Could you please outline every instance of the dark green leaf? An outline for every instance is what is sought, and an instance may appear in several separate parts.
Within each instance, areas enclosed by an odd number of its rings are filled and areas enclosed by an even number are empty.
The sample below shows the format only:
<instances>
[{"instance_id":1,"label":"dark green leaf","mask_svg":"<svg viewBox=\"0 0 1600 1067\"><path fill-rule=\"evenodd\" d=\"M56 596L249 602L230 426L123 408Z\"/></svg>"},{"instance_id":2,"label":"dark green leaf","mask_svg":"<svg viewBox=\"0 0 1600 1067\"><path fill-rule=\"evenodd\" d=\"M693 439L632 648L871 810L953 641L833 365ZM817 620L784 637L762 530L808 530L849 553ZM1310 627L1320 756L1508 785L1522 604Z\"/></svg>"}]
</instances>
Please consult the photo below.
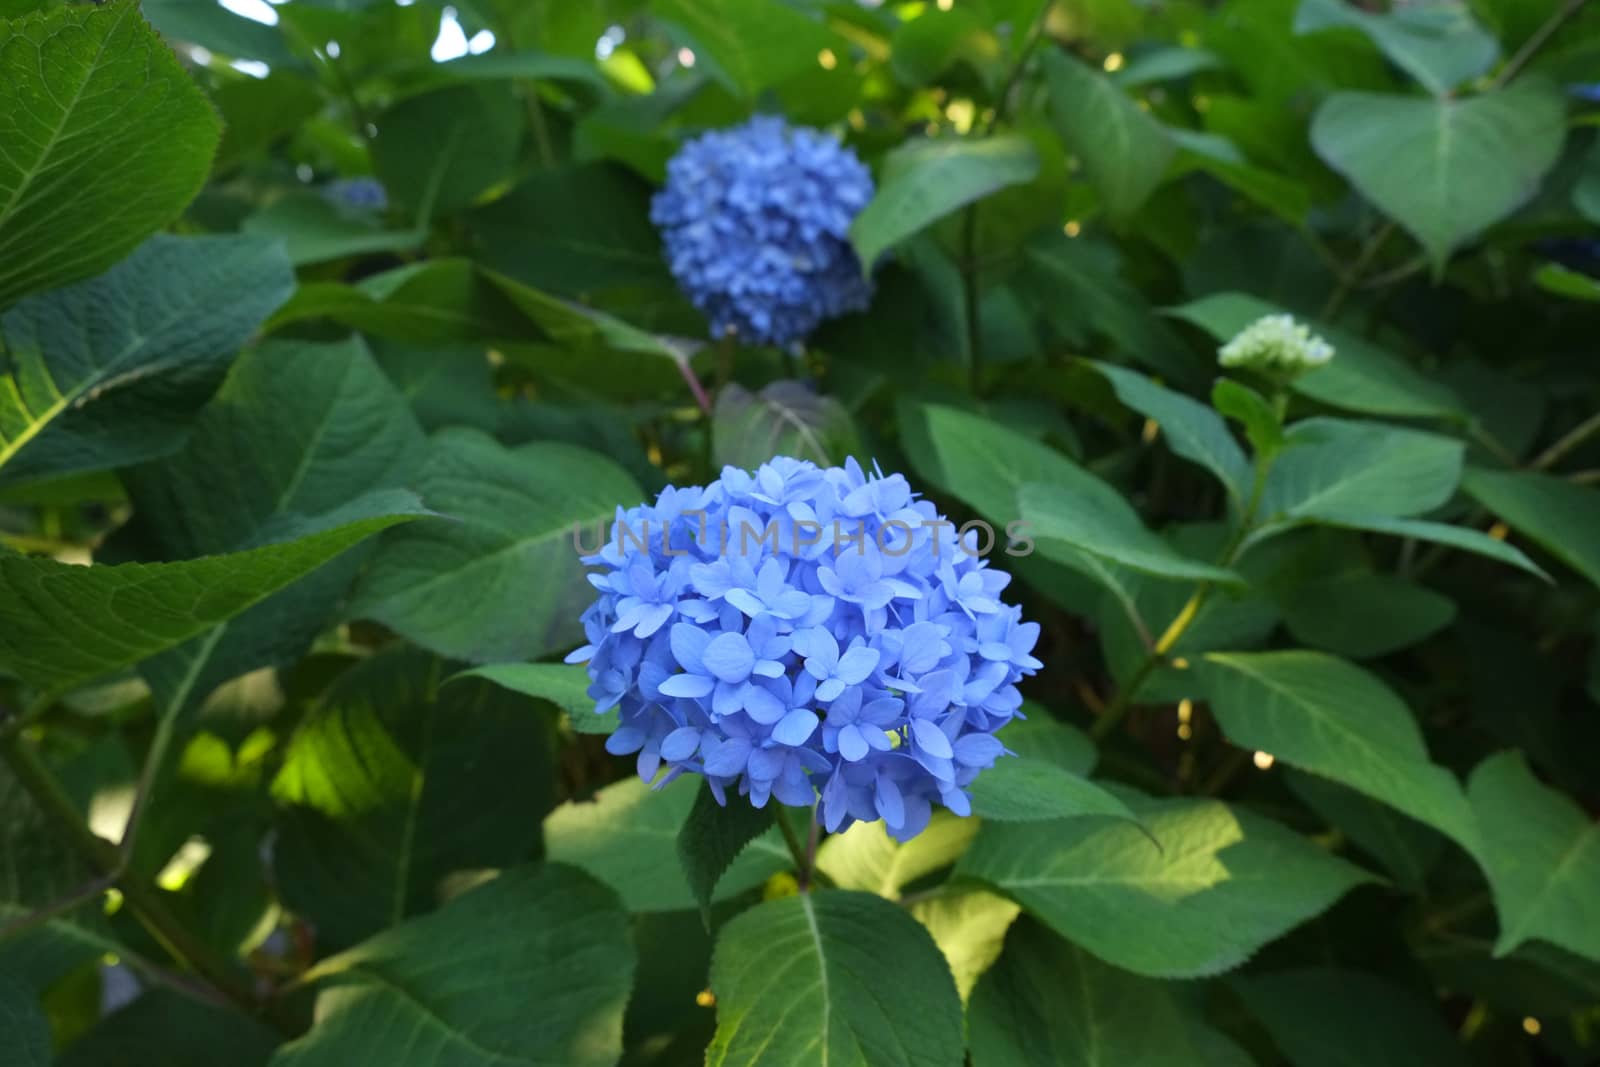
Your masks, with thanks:
<instances>
[{"instance_id":1,"label":"dark green leaf","mask_svg":"<svg viewBox=\"0 0 1600 1067\"><path fill-rule=\"evenodd\" d=\"M384 539L357 587L350 610L352 617L375 619L440 655L480 662L531 658L575 643L582 636L577 617L592 595L574 542L575 530L590 544L597 526L610 520L618 506L633 506L643 495L626 473L602 456L562 444L540 442L508 450L476 430L447 430L436 436L415 487L430 506L451 519Z\"/></svg>"},{"instance_id":2,"label":"dark green leaf","mask_svg":"<svg viewBox=\"0 0 1600 1067\"><path fill-rule=\"evenodd\" d=\"M1400 986L1362 972L1330 968L1274 973L1232 982L1249 1009L1264 1023L1276 1044L1292 1067L1343 1067L1353 1062L1375 1067L1459 1067L1469 1061L1458 1038L1433 1003Z\"/></svg>"},{"instance_id":3,"label":"dark green leaf","mask_svg":"<svg viewBox=\"0 0 1600 1067\"><path fill-rule=\"evenodd\" d=\"M408 97L378 116L371 150L374 169L392 199L423 223L469 205L489 188L509 178L518 153L523 125L523 112L509 82L501 81L447 87Z\"/></svg>"},{"instance_id":4,"label":"dark green leaf","mask_svg":"<svg viewBox=\"0 0 1600 1067\"><path fill-rule=\"evenodd\" d=\"M1280 417L1260 394L1246 386L1229 379L1219 379L1212 390L1212 404L1220 414L1240 422L1252 447L1258 456L1271 456L1280 450L1285 439Z\"/></svg>"},{"instance_id":5,"label":"dark green leaf","mask_svg":"<svg viewBox=\"0 0 1600 1067\"><path fill-rule=\"evenodd\" d=\"M1493 513L1596 584L1600 586L1600 540L1594 536L1600 526L1600 492L1571 484L1549 475L1517 472L1498 472L1474 468L1468 470L1462 484L1465 490Z\"/></svg>"},{"instance_id":6,"label":"dark green leaf","mask_svg":"<svg viewBox=\"0 0 1600 1067\"><path fill-rule=\"evenodd\" d=\"M105 1017L56 1061L57 1067L180 1067L213 1067L224 1062L231 1067L266 1067L282 1037L261 1022L230 1008L213 1006L187 994L156 987L140 994L131 1004Z\"/></svg>"},{"instance_id":7,"label":"dark green leaf","mask_svg":"<svg viewBox=\"0 0 1600 1067\"><path fill-rule=\"evenodd\" d=\"M848 457L859 452L860 443L850 416L836 399L818 393L803 382L782 380L770 383L754 395L733 383L719 391L713 415L713 464L718 468L728 465L751 470L779 455L811 460L824 467L839 465Z\"/></svg>"},{"instance_id":8,"label":"dark green leaf","mask_svg":"<svg viewBox=\"0 0 1600 1067\"><path fill-rule=\"evenodd\" d=\"M64 5L32 16L0 22L0 135L7 148L0 156L0 310L27 293L53 288L99 273L127 255L150 234L170 222L196 194L210 169L221 130L216 114L162 39L145 23L134 0L117 0L104 5Z\"/></svg>"},{"instance_id":9,"label":"dark green leaf","mask_svg":"<svg viewBox=\"0 0 1600 1067\"><path fill-rule=\"evenodd\" d=\"M873 199L850 227L851 241L864 267L870 269L886 251L958 209L1006 187L1030 181L1038 174L1039 160L1032 143L1018 135L1003 135L980 140L955 138L911 141L899 148L885 163L883 178Z\"/></svg>"},{"instance_id":10,"label":"dark green leaf","mask_svg":"<svg viewBox=\"0 0 1600 1067\"><path fill-rule=\"evenodd\" d=\"M1216 581L1240 585L1244 580L1233 571L1188 557L1145 528L1132 506L1116 494L1072 494L1051 485L1034 483L1021 486L1017 498L1022 517L1031 525L1030 535L1039 540L1041 551L1050 554L1062 545L1071 553L1082 553L1158 578L1181 581Z\"/></svg>"},{"instance_id":11,"label":"dark green leaf","mask_svg":"<svg viewBox=\"0 0 1600 1067\"><path fill-rule=\"evenodd\" d=\"M293 538L230 554L172 563L79 566L0 553L0 662L41 689L59 693L183 644L253 607L383 529L429 514L411 492L389 490L367 494L315 519L298 522L281 531Z\"/></svg>"},{"instance_id":12,"label":"dark green leaf","mask_svg":"<svg viewBox=\"0 0 1600 1067\"><path fill-rule=\"evenodd\" d=\"M816 65L819 52L834 42L831 34L818 22L779 0L660 0L655 12L688 32L699 56L703 55L720 80L741 96L752 98L766 88L780 84Z\"/></svg>"},{"instance_id":13,"label":"dark green leaf","mask_svg":"<svg viewBox=\"0 0 1600 1067\"><path fill-rule=\"evenodd\" d=\"M740 797L730 797L728 804L718 804L708 786L698 792L693 806L679 831L677 842L678 857L707 927L711 921L711 906L718 883L746 846L772 828L775 806L757 809Z\"/></svg>"},{"instance_id":14,"label":"dark green leaf","mask_svg":"<svg viewBox=\"0 0 1600 1067\"><path fill-rule=\"evenodd\" d=\"M596 713L596 701L586 693L591 682L584 667L575 665L532 663L509 663L485 666L454 675L449 680L480 678L507 689L555 704L567 713L574 730L579 733L604 735L612 732L617 726L616 715L609 713Z\"/></svg>"},{"instance_id":15,"label":"dark green leaf","mask_svg":"<svg viewBox=\"0 0 1600 1067\"><path fill-rule=\"evenodd\" d=\"M438 688L445 669L437 660L411 649L398 648L363 663L335 681L293 735L271 791L283 807L273 856L278 883L289 907L314 921L326 940L343 947L435 906L441 880L451 872L494 868L519 862L537 847L537 818L553 801L545 726L527 699L480 680Z\"/></svg>"},{"instance_id":16,"label":"dark green leaf","mask_svg":"<svg viewBox=\"0 0 1600 1067\"><path fill-rule=\"evenodd\" d=\"M309 976L320 990L316 1023L307 1035L285 1046L272 1061L273 1067L345 1067L360 1062L453 1064L457 1067L503 1067L508 1064L560 1064L564 1067L609 1067L621 1057L623 1017L637 961L625 917L611 892L569 867L512 868L432 915L415 919L318 965Z\"/></svg>"},{"instance_id":17,"label":"dark green leaf","mask_svg":"<svg viewBox=\"0 0 1600 1067\"><path fill-rule=\"evenodd\" d=\"M1125 218L1140 208L1163 179L1176 147L1161 124L1140 108L1116 83L1061 51L1051 49L1044 59L1049 88L1051 114L1069 149L1078 156L1094 189L1113 218Z\"/></svg>"},{"instance_id":18,"label":"dark green leaf","mask_svg":"<svg viewBox=\"0 0 1600 1067\"><path fill-rule=\"evenodd\" d=\"M293 275L278 245L261 239L232 237L175 238L156 236L103 276L27 299L0 317L0 479L12 482L135 463L168 453L181 446L188 416L209 399L238 350L261 323L293 290Z\"/></svg>"},{"instance_id":19,"label":"dark green leaf","mask_svg":"<svg viewBox=\"0 0 1600 1067\"><path fill-rule=\"evenodd\" d=\"M1294 24L1295 33L1306 33L1336 27L1352 27L1366 34L1390 59L1438 97L1448 94L1463 83L1486 73L1500 54L1496 40L1476 23L1467 6L1446 2L1431 2L1402 6L1383 14L1372 13L1341 0L1302 0Z\"/></svg>"},{"instance_id":20,"label":"dark green leaf","mask_svg":"<svg viewBox=\"0 0 1600 1067\"><path fill-rule=\"evenodd\" d=\"M1253 1061L1227 1039L1198 1020L1172 986L1111 967L1029 919L1013 925L998 963L978 982L969 1008L968 1027L973 1067L1052 1067L1061 1063L1083 1067L1121 1067L1136 1064L1152 1067L1248 1067Z\"/></svg>"},{"instance_id":21,"label":"dark green leaf","mask_svg":"<svg viewBox=\"0 0 1600 1067\"><path fill-rule=\"evenodd\" d=\"M1110 381L1119 399L1125 404L1156 422L1174 453L1203 466L1221 481L1241 511L1250 495L1251 465L1217 413L1188 397L1161 387L1145 376L1109 364L1095 363L1096 369Z\"/></svg>"},{"instance_id":22,"label":"dark green leaf","mask_svg":"<svg viewBox=\"0 0 1600 1067\"><path fill-rule=\"evenodd\" d=\"M51 1033L36 992L0 971L0 1035L4 1039L8 1063L15 1067L51 1067Z\"/></svg>"}]
</instances>

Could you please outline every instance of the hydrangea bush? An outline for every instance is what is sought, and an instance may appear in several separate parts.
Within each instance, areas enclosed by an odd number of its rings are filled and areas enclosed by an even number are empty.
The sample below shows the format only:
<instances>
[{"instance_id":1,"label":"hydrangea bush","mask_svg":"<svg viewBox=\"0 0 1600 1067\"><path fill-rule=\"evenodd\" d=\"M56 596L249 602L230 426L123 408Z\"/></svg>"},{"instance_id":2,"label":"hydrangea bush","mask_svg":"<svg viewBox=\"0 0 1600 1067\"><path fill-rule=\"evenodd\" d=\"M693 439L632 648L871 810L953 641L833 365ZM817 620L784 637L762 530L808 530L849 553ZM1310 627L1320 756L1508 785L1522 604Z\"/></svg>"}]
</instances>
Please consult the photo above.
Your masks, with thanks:
<instances>
[{"instance_id":1,"label":"hydrangea bush","mask_svg":"<svg viewBox=\"0 0 1600 1067\"><path fill-rule=\"evenodd\" d=\"M1589 1067L1600 1058L1600 380L1593 359L1600 286L1600 5L1558 0L602 0L228 1L0 1L0 1067L390 1067L1059 1067L1065 1065Z\"/></svg>"},{"instance_id":2,"label":"hydrangea bush","mask_svg":"<svg viewBox=\"0 0 1600 1067\"><path fill-rule=\"evenodd\" d=\"M902 476L867 475L852 458L843 468L821 469L811 462L781 456L751 472L729 468L711 486L664 490L654 504L619 510L607 545L584 562L603 569L589 578L601 595L582 617L589 640L568 662L587 662L598 712L617 708L621 719L606 748L617 756L636 753L640 777L665 784L685 772L703 775L719 805L733 792L760 808L771 798L792 806L818 805L818 817L830 833L880 818L894 838L907 840L927 827L934 803L965 817L972 810L964 787L1005 752L995 733L1020 712L1018 681L1042 667L1032 653L1040 629L999 598L1011 579L980 556L977 530L963 539L929 501L918 499Z\"/></svg>"}]
</instances>

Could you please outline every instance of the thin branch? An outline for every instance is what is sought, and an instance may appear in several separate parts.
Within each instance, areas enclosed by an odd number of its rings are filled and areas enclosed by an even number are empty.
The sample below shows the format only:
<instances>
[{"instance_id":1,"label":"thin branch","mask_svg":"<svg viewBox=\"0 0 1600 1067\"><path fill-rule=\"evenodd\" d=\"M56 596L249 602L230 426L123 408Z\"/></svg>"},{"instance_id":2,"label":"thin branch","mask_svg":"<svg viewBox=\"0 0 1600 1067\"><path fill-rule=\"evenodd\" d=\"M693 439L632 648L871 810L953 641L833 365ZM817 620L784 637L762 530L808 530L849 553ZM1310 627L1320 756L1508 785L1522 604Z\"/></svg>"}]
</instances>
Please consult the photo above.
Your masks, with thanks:
<instances>
[{"instance_id":1,"label":"thin branch","mask_svg":"<svg viewBox=\"0 0 1600 1067\"><path fill-rule=\"evenodd\" d=\"M1491 83L1490 89L1498 89L1510 82L1532 59L1562 25L1582 8L1586 0L1567 0L1524 44L1520 50L1510 59Z\"/></svg>"}]
</instances>

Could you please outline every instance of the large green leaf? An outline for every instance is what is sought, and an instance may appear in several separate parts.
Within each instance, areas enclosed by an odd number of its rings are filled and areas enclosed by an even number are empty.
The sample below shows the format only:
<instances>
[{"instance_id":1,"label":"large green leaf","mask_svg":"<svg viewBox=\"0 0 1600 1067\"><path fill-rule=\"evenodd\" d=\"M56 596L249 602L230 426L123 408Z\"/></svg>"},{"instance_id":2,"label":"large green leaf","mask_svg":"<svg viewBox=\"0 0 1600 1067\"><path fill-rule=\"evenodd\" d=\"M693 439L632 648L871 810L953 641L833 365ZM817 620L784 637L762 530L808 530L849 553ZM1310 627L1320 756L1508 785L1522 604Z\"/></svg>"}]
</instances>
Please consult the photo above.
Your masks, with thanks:
<instances>
[{"instance_id":1,"label":"large green leaf","mask_svg":"<svg viewBox=\"0 0 1600 1067\"><path fill-rule=\"evenodd\" d=\"M643 495L627 473L603 456L563 444L540 442L509 450L476 430L457 429L436 434L416 485L429 506L455 520L385 538L356 589L351 616L374 619L440 655L479 662L533 658L582 638L577 619L591 595L574 542L575 527L581 527L586 544L593 544L596 524L610 519L618 506L633 506Z\"/></svg>"},{"instance_id":2,"label":"large green leaf","mask_svg":"<svg viewBox=\"0 0 1600 1067\"><path fill-rule=\"evenodd\" d=\"M1451 599L1431 589L1390 575L1358 567L1309 577L1282 590L1278 598L1286 626L1297 641L1342 656L1363 659L1384 655L1422 640L1448 625L1455 618L1456 606Z\"/></svg>"},{"instance_id":3,"label":"large green leaf","mask_svg":"<svg viewBox=\"0 0 1600 1067\"><path fill-rule=\"evenodd\" d=\"M983 889L968 887L941 891L911 902L910 912L927 930L946 959L963 1003L967 1002L977 981L999 957L1009 928L1021 913L1020 907L1011 900Z\"/></svg>"},{"instance_id":4,"label":"large green leaf","mask_svg":"<svg viewBox=\"0 0 1600 1067\"><path fill-rule=\"evenodd\" d=\"M493 81L443 87L404 98L377 118L371 152L374 169L392 199L422 222L466 207L489 188L508 179L516 162L524 121L522 108L509 81Z\"/></svg>"},{"instance_id":5,"label":"large green leaf","mask_svg":"<svg viewBox=\"0 0 1600 1067\"><path fill-rule=\"evenodd\" d=\"M1222 482L1238 508L1242 510L1249 496L1252 476L1250 463L1218 414L1210 408L1182 394L1161 387L1145 376L1110 364L1096 363L1095 368L1110 381L1119 399L1125 404L1156 422L1173 452L1208 469Z\"/></svg>"},{"instance_id":6,"label":"large green leaf","mask_svg":"<svg viewBox=\"0 0 1600 1067\"><path fill-rule=\"evenodd\" d=\"M28 299L0 316L0 480L12 482L135 463L175 450L182 444L187 416L209 399L239 348L294 288L293 273L276 243L254 238L226 237L173 238L159 234L102 276Z\"/></svg>"},{"instance_id":7,"label":"large green leaf","mask_svg":"<svg viewBox=\"0 0 1600 1067\"><path fill-rule=\"evenodd\" d=\"M1266 751L1287 764L1330 778L1386 803L1449 836L1471 852L1476 847L1476 833L1464 793L1454 775L1430 761L1420 728L1403 702L1375 676L1345 661L1318 652L1286 652L1208 654L1212 708L1230 741L1242 747Z\"/></svg>"},{"instance_id":8,"label":"large green leaf","mask_svg":"<svg viewBox=\"0 0 1600 1067\"><path fill-rule=\"evenodd\" d=\"M974 814L986 820L1029 822L1081 817L1115 818L1137 822L1137 818L1117 796L1083 777L1074 774L1047 760L1021 756L1001 760L977 778L969 788Z\"/></svg>"},{"instance_id":9,"label":"large green leaf","mask_svg":"<svg viewBox=\"0 0 1600 1067\"><path fill-rule=\"evenodd\" d=\"M1445 850L1445 837L1382 802L1370 798L1363 793L1323 777L1290 768L1284 778L1291 791L1327 822L1381 862L1402 890L1422 894L1427 877Z\"/></svg>"},{"instance_id":10,"label":"large green leaf","mask_svg":"<svg viewBox=\"0 0 1600 1067\"><path fill-rule=\"evenodd\" d=\"M358 340L336 344L272 343L250 351L237 362L219 393L202 413L184 450L162 461L131 469L124 476L140 534L165 559L182 559L252 548L366 493L405 486L421 463L426 443L406 401L388 381ZM179 704L200 700L220 682L261 666L287 665L298 659L334 613L366 553L354 552L159 659L147 671L162 698Z\"/></svg>"},{"instance_id":11,"label":"large green leaf","mask_svg":"<svg viewBox=\"0 0 1600 1067\"><path fill-rule=\"evenodd\" d=\"M1422 373L1356 332L1310 320L1310 327L1335 347L1336 357L1322 367L1295 380L1293 389L1305 396L1341 409L1379 415L1466 419L1461 401L1447 386ZM1242 292L1214 293L1173 309L1171 313L1204 329L1222 344L1260 317L1285 313L1283 308Z\"/></svg>"},{"instance_id":12,"label":"large green leaf","mask_svg":"<svg viewBox=\"0 0 1600 1067\"><path fill-rule=\"evenodd\" d=\"M1388 57L1436 96L1447 95L1464 82L1484 74L1492 66L1500 51L1495 38L1478 26L1466 4L1436 1L1402 6L1384 14L1374 14L1342 0L1302 0L1296 15L1294 32L1303 33L1338 27L1350 27L1365 33Z\"/></svg>"},{"instance_id":13,"label":"large green leaf","mask_svg":"<svg viewBox=\"0 0 1600 1067\"><path fill-rule=\"evenodd\" d=\"M1183 581L1215 581L1240 584L1244 579L1232 571L1185 556L1146 528L1134 510L1120 495L1069 493L1052 485L1033 483L1022 486L1017 495L1021 515L1031 526L1030 532L1047 556L1063 545L1071 552L1082 553L1158 578Z\"/></svg>"},{"instance_id":14,"label":"large green leaf","mask_svg":"<svg viewBox=\"0 0 1600 1067\"><path fill-rule=\"evenodd\" d=\"M292 737L271 791L282 806L273 856L278 884L289 907L314 921L329 943L346 946L436 905L440 880L452 872L500 867L523 860L538 846L538 816L555 800L546 743L547 729L526 698L480 680L438 688L443 666L431 656L403 647L376 656L343 675L322 695Z\"/></svg>"},{"instance_id":15,"label":"large green leaf","mask_svg":"<svg viewBox=\"0 0 1600 1067\"><path fill-rule=\"evenodd\" d=\"M309 574L377 532L427 514L413 494L397 489L366 494L331 512L290 526L287 531L293 538L234 553L172 563L79 566L0 553L0 663L39 688L58 693L164 652L210 631Z\"/></svg>"},{"instance_id":16,"label":"large green leaf","mask_svg":"<svg viewBox=\"0 0 1600 1067\"><path fill-rule=\"evenodd\" d=\"M1076 154L1101 201L1113 217L1124 218L1140 208L1163 179L1177 147L1160 123L1132 100L1119 85L1061 50L1049 49L1044 60L1050 95L1050 112L1070 151Z\"/></svg>"},{"instance_id":17,"label":"large green leaf","mask_svg":"<svg viewBox=\"0 0 1600 1067\"><path fill-rule=\"evenodd\" d=\"M1594 532L1600 529L1600 491L1580 487L1546 474L1493 471L1471 467L1463 479L1463 488L1487 509L1596 584L1600 586L1600 540Z\"/></svg>"},{"instance_id":18,"label":"large green leaf","mask_svg":"<svg viewBox=\"0 0 1600 1067\"><path fill-rule=\"evenodd\" d=\"M1322 911L1369 876L1277 824L1208 799L1156 800L1136 797L1128 803L1160 844L1127 823L1078 820L1023 824L985 823L956 872L992 885L1061 934L1115 966L1154 977L1195 977L1218 973L1238 965L1265 944Z\"/></svg>"},{"instance_id":19,"label":"large green leaf","mask_svg":"<svg viewBox=\"0 0 1600 1067\"><path fill-rule=\"evenodd\" d=\"M693 807L699 781L684 777L656 790L637 778L620 781L601 790L593 799L564 803L545 820L546 855L551 859L579 867L619 892L630 913L692 910L698 905L678 859L677 847L680 831ZM744 849L717 883L714 899L726 899L752 888L793 863L776 827Z\"/></svg>"},{"instance_id":20,"label":"large green leaf","mask_svg":"<svg viewBox=\"0 0 1600 1067\"><path fill-rule=\"evenodd\" d=\"M325 317L373 336L420 346L436 346L451 343L471 344L533 336L533 332L515 304L487 282L468 259L441 258L409 264L366 277L354 285L337 282L309 282L301 285L294 295L270 320L266 329L274 331L291 324Z\"/></svg>"},{"instance_id":21,"label":"large green leaf","mask_svg":"<svg viewBox=\"0 0 1600 1067\"><path fill-rule=\"evenodd\" d=\"M1414 516L1438 507L1452 496L1460 480L1465 446L1451 438L1378 424L1318 417L1295 424L1286 434L1286 446L1269 473L1259 509L1262 518L1281 523L1300 520L1327 521L1374 516Z\"/></svg>"},{"instance_id":22,"label":"large green leaf","mask_svg":"<svg viewBox=\"0 0 1600 1067\"><path fill-rule=\"evenodd\" d=\"M822 24L779 0L661 0L654 12L684 29L721 79L734 91L751 99L768 87L775 86L816 66L819 52L833 43L833 37Z\"/></svg>"},{"instance_id":23,"label":"large green leaf","mask_svg":"<svg viewBox=\"0 0 1600 1067\"><path fill-rule=\"evenodd\" d=\"M706 1055L707 1067L827 1064L842 1067L960 1067L964 1060L961 1005L947 966L926 931L899 907L869 894L830 890L773 900L743 913L722 931L713 960L710 985L718 1004L718 1028Z\"/></svg>"},{"instance_id":24,"label":"large green leaf","mask_svg":"<svg viewBox=\"0 0 1600 1067\"><path fill-rule=\"evenodd\" d=\"M1466 98L1424 98L1362 92L1335 93L1320 106L1311 126L1312 143L1319 155L1376 205L1411 232L1423 245L1437 274L1452 251L1528 201L1559 154L1564 138L1565 105L1557 88L1544 81L1523 79L1505 88Z\"/></svg>"},{"instance_id":25,"label":"large green leaf","mask_svg":"<svg viewBox=\"0 0 1600 1067\"><path fill-rule=\"evenodd\" d=\"M1487 759L1472 772L1468 792L1481 837L1481 855L1493 892L1501 926L1495 954L1502 957L1531 939L1547 941L1596 962L1600 958L1600 828L1572 799L1538 782L1519 753L1505 752Z\"/></svg>"},{"instance_id":26,"label":"large green leaf","mask_svg":"<svg viewBox=\"0 0 1600 1067\"><path fill-rule=\"evenodd\" d=\"M618 716L613 713L596 714L596 700L587 694L590 681L586 668L576 665L533 663L491 664L452 676L451 681L476 677L525 695L550 702L566 712L575 732L606 735L617 727Z\"/></svg>"},{"instance_id":27,"label":"large green leaf","mask_svg":"<svg viewBox=\"0 0 1600 1067\"><path fill-rule=\"evenodd\" d=\"M874 198L851 225L850 237L863 266L870 270L882 253L967 204L977 201L1003 188L1031 181L1038 175L1039 158L1031 142L1016 134L979 139L949 138L911 141L897 149L886 162L883 177Z\"/></svg>"},{"instance_id":28,"label":"large green leaf","mask_svg":"<svg viewBox=\"0 0 1600 1067\"><path fill-rule=\"evenodd\" d=\"M1251 1012L1264 1024L1291 1067L1344 1067L1355 1062L1370 1067L1458 1067L1469 1062L1461 1043L1434 1003L1405 988L1364 972L1330 968L1272 973L1231 982Z\"/></svg>"},{"instance_id":29,"label":"large green leaf","mask_svg":"<svg viewBox=\"0 0 1600 1067\"><path fill-rule=\"evenodd\" d=\"M307 1035L285 1046L271 1061L272 1067L347 1067L352 1063L449 1064L453 1067L611 1067L622 1053L622 1022L637 962L626 919L612 893L577 871L552 865L510 870L457 899L435 914L416 919L319 964L308 977L319 987L316 1023Z\"/></svg>"},{"instance_id":30,"label":"large green leaf","mask_svg":"<svg viewBox=\"0 0 1600 1067\"><path fill-rule=\"evenodd\" d=\"M60 286L101 272L128 254L146 237L175 218L198 191L208 172L221 133L218 117L166 44L143 22L136 0L116 0L104 5L62 5L32 16L0 21L0 142L7 147L0 155L0 310L27 293Z\"/></svg>"},{"instance_id":31,"label":"large green leaf","mask_svg":"<svg viewBox=\"0 0 1600 1067\"><path fill-rule=\"evenodd\" d=\"M973 1067L1049 1067L1066 1064L1083 1067L1248 1067L1253 1061L1225 1037L1200 1021L1172 986L1110 966L1029 919L1013 925L998 964L979 980L969 1005L968 1028Z\"/></svg>"},{"instance_id":32,"label":"large green leaf","mask_svg":"<svg viewBox=\"0 0 1600 1067\"><path fill-rule=\"evenodd\" d=\"M392 252L396 253L418 248L427 238L425 225L402 230L386 227L372 214L343 206L322 194L309 191L291 191L274 200L242 221L240 228L244 233L260 237L281 240L291 263L299 266L355 256ZM313 294L338 283L311 283ZM306 300L306 294L297 294L294 304Z\"/></svg>"}]
</instances>

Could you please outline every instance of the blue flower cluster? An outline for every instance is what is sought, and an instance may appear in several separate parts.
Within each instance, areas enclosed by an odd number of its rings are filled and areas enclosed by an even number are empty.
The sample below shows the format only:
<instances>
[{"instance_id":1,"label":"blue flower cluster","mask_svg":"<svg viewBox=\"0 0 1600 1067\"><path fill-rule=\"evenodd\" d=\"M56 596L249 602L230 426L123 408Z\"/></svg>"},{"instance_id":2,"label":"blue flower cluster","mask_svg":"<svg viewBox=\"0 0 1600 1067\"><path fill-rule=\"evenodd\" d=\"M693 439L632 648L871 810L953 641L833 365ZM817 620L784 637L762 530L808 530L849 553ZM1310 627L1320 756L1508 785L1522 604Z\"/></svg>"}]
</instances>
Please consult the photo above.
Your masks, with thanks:
<instances>
[{"instance_id":1,"label":"blue flower cluster","mask_svg":"<svg viewBox=\"0 0 1600 1067\"><path fill-rule=\"evenodd\" d=\"M810 128L791 128L779 118L760 116L737 128L710 132L686 143L668 164L666 185L653 199L651 218L661 231L670 270L696 307L710 319L714 337L733 332L750 343L783 345L803 339L823 320L866 307L873 291L846 236L851 223L873 196L871 173L852 152L830 136Z\"/></svg>"},{"instance_id":2,"label":"blue flower cluster","mask_svg":"<svg viewBox=\"0 0 1600 1067\"><path fill-rule=\"evenodd\" d=\"M808 806L820 795L820 818L829 831L881 818L895 838L908 839L926 827L935 801L963 816L971 812L966 786L1006 751L994 733L1019 714L1018 681L1043 665L1031 654L1041 629L999 598L1011 578L981 559L975 530L965 539L898 475L866 474L853 460L835 469L780 456L753 473L730 467L709 487L666 488L654 504L618 511L610 536L597 553L584 557L599 598L582 616L589 642L567 659L587 663L598 711L618 708L621 721L606 745L616 755L637 753L638 773L650 781L667 765L662 784L686 772L704 775L720 804L732 790L762 808L772 796L787 805Z\"/></svg>"}]
</instances>

